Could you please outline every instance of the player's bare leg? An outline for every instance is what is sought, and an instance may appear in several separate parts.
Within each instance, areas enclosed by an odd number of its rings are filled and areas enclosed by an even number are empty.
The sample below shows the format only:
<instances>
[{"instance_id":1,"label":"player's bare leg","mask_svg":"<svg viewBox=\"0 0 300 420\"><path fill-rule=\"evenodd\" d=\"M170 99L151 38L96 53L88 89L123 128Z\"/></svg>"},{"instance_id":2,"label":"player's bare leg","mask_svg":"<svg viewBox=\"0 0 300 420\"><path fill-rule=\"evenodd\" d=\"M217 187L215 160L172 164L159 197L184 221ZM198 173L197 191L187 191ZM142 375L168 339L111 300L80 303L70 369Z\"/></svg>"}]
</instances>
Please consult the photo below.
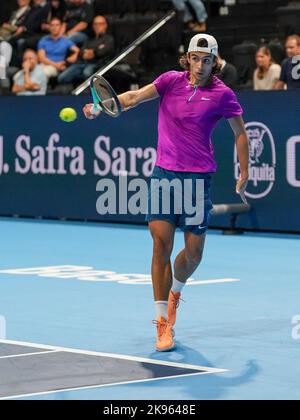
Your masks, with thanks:
<instances>
[{"instance_id":1,"label":"player's bare leg","mask_svg":"<svg viewBox=\"0 0 300 420\"><path fill-rule=\"evenodd\" d=\"M164 221L150 221L149 226L153 241L152 276L154 297L157 314L157 318L156 322L157 326L157 338L156 349L160 351L166 351L171 350L174 346L172 327L168 320L168 298L172 283L172 269L170 259L173 247L175 231L175 227L171 223Z\"/></svg>"},{"instance_id":2,"label":"player's bare leg","mask_svg":"<svg viewBox=\"0 0 300 420\"><path fill-rule=\"evenodd\" d=\"M168 300L168 320L174 327L176 320L176 311L179 305L182 290L187 280L194 272L200 264L202 259L206 235L204 234L199 236L189 232L185 232L184 236L185 238L185 247L177 256L174 263L174 275L172 287Z\"/></svg>"},{"instance_id":3,"label":"player's bare leg","mask_svg":"<svg viewBox=\"0 0 300 420\"><path fill-rule=\"evenodd\" d=\"M174 263L174 276L179 282L185 283L188 279L194 272L200 264L202 259L205 242L206 235L196 235L189 232L184 232L185 243L185 247L177 256Z\"/></svg>"},{"instance_id":4,"label":"player's bare leg","mask_svg":"<svg viewBox=\"0 0 300 420\"><path fill-rule=\"evenodd\" d=\"M164 221L152 221L148 223L153 240L152 276L154 296L155 301L163 301L168 299L168 295L172 284L172 271L170 258L173 248L175 228L171 223Z\"/></svg>"}]
</instances>

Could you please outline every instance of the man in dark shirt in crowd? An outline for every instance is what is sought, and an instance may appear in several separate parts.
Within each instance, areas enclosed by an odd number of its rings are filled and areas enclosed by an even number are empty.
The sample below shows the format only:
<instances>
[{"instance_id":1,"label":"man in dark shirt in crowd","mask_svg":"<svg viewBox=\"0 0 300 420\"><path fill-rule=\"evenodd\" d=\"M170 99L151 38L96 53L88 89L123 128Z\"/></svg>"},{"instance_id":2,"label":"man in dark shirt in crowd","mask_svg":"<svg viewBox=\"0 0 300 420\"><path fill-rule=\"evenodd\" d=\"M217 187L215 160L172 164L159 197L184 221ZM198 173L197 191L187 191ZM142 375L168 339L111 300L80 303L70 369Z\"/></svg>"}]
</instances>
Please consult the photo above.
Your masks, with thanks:
<instances>
[{"instance_id":1,"label":"man in dark shirt in crowd","mask_svg":"<svg viewBox=\"0 0 300 420\"><path fill-rule=\"evenodd\" d=\"M79 79L87 79L93 74L111 58L112 58L114 51L114 41L112 36L107 33L108 25L104 16L96 16L93 21L93 31L95 36L87 41L82 48L81 51L79 60L68 68L64 73L60 75L58 79L60 83L72 83Z\"/></svg>"},{"instance_id":2,"label":"man in dark shirt in crowd","mask_svg":"<svg viewBox=\"0 0 300 420\"><path fill-rule=\"evenodd\" d=\"M284 89L286 85L288 89L300 89L300 37L297 35L292 35L287 38L286 45L287 58L283 61L281 73L279 81L276 84L275 89L279 90Z\"/></svg>"},{"instance_id":3,"label":"man in dark shirt in crowd","mask_svg":"<svg viewBox=\"0 0 300 420\"><path fill-rule=\"evenodd\" d=\"M10 41L13 47L17 47L20 53L23 53L24 49L28 47L36 48L38 42L40 38L44 35L42 31L42 25L47 19L50 9L49 3L45 0L33 0L32 6L25 18L23 24L19 27L16 35Z\"/></svg>"},{"instance_id":4,"label":"man in dark shirt in crowd","mask_svg":"<svg viewBox=\"0 0 300 420\"><path fill-rule=\"evenodd\" d=\"M86 2L86 0L69 0L66 15L66 36L70 39L76 44L83 45L87 41L88 37L86 32L93 19L94 15L93 9L91 5Z\"/></svg>"},{"instance_id":5,"label":"man in dark shirt in crowd","mask_svg":"<svg viewBox=\"0 0 300 420\"><path fill-rule=\"evenodd\" d=\"M17 0L17 8L12 13L10 17L8 22L4 22L0 27L0 40L5 40L9 41L12 36L18 35L19 28L22 26L27 15L31 8L30 5L32 0Z\"/></svg>"},{"instance_id":6,"label":"man in dark shirt in crowd","mask_svg":"<svg viewBox=\"0 0 300 420\"><path fill-rule=\"evenodd\" d=\"M237 70L234 65L233 65L229 63L219 55L218 57L220 65L221 65L221 71L218 76L219 79L223 81L226 85L232 89L235 89L237 84L238 77Z\"/></svg>"}]
</instances>

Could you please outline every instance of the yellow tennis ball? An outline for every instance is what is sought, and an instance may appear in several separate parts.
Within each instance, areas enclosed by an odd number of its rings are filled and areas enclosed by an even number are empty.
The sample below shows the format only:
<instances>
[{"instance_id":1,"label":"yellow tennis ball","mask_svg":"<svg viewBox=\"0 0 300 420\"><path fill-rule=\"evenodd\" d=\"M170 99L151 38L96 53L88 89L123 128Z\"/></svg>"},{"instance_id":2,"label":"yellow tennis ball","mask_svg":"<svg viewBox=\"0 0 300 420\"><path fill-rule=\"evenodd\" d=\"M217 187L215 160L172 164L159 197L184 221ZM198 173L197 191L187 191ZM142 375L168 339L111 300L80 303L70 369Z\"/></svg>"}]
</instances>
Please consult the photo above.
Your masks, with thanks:
<instances>
[{"instance_id":1,"label":"yellow tennis ball","mask_svg":"<svg viewBox=\"0 0 300 420\"><path fill-rule=\"evenodd\" d=\"M71 122L75 121L77 117L77 113L75 109L71 108L65 108L61 110L59 116L62 121L67 122Z\"/></svg>"}]
</instances>

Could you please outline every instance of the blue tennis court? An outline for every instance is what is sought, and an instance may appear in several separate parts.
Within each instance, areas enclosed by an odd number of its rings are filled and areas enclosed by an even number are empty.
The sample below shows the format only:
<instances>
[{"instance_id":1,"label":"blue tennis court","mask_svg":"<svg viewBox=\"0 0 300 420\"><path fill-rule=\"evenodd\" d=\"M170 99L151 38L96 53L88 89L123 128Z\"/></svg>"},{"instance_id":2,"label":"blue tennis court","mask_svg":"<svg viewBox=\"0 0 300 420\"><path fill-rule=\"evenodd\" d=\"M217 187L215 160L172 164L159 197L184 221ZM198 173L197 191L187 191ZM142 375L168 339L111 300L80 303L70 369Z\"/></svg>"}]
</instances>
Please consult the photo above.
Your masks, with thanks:
<instances>
[{"instance_id":1,"label":"blue tennis court","mask_svg":"<svg viewBox=\"0 0 300 420\"><path fill-rule=\"evenodd\" d=\"M204 260L185 289L176 327L176 351L162 354L155 352L155 328L151 323L155 316L153 304L150 271L152 244L147 228L143 226L71 223L1 219L0 253L0 368L0 398L5 399L133 399L150 399L191 400L214 399L300 399L299 328L296 316L300 314L299 293L299 263L300 245L299 236L256 234L247 234L240 236L225 236L217 231L209 231ZM177 232L174 255L180 250L183 244L182 234Z\"/></svg>"}]
</instances>

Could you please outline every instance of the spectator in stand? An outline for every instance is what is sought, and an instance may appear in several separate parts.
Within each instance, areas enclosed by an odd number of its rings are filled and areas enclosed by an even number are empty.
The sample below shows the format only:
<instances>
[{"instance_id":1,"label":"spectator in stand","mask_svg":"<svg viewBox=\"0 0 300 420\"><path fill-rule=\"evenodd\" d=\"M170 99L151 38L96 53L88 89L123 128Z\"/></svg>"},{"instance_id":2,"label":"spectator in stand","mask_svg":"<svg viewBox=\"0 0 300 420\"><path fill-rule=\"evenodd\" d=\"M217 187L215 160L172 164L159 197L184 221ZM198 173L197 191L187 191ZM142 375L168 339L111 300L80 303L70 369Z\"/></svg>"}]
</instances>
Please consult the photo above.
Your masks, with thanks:
<instances>
[{"instance_id":1,"label":"spectator in stand","mask_svg":"<svg viewBox=\"0 0 300 420\"><path fill-rule=\"evenodd\" d=\"M45 95L47 88L47 79L43 71L42 66L38 64L38 60L37 53L32 50L25 50L23 58L23 63L22 65L23 69L18 72L14 77L14 83L11 91L17 95Z\"/></svg>"},{"instance_id":2,"label":"spectator in stand","mask_svg":"<svg viewBox=\"0 0 300 420\"><path fill-rule=\"evenodd\" d=\"M201 0L172 0L174 6L178 11L183 13L183 19L184 23L188 24L188 26L192 31L199 32L206 32L206 21L208 16L206 10L205 6ZM194 18L191 12L190 8L192 8L197 18L197 22L194 22Z\"/></svg>"},{"instance_id":3,"label":"spectator in stand","mask_svg":"<svg viewBox=\"0 0 300 420\"><path fill-rule=\"evenodd\" d=\"M254 73L253 80L254 86L254 90L274 90L277 82L279 81L281 71L281 67L273 61L271 52L269 48L265 46L258 48L256 55L256 61L257 67Z\"/></svg>"},{"instance_id":4,"label":"spectator in stand","mask_svg":"<svg viewBox=\"0 0 300 420\"><path fill-rule=\"evenodd\" d=\"M42 28L42 24L46 21L48 14L50 10L50 4L45 0L33 0L31 8L25 17L23 24L18 28L17 32L10 40L13 46L13 47L17 47L19 52L23 54L25 48L35 49L39 40L43 35Z\"/></svg>"},{"instance_id":5,"label":"spectator in stand","mask_svg":"<svg viewBox=\"0 0 300 420\"><path fill-rule=\"evenodd\" d=\"M290 89L300 89L300 78L298 78L299 71L295 68L300 64L300 37L297 35L292 35L287 38L285 48L286 48L287 58L283 62L281 68L281 72L279 80L276 84L276 89L280 90L285 88ZM296 58L299 56L299 59Z\"/></svg>"},{"instance_id":6,"label":"spectator in stand","mask_svg":"<svg viewBox=\"0 0 300 420\"><path fill-rule=\"evenodd\" d=\"M50 23L53 18L56 17L61 20L63 24L62 27L61 35L64 35L66 31L66 22L65 24L67 7L65 0L50 0L49 5L50 3L50 10L46 20L47 21L42 24L42 30L45 32L50 32Z\"/></svg>"},{"instance_id":7,"label":"spectator in stand","mask_svg":"<svg viewBox=\"0 0 300 420\"><path fill-rule=\"evenodd\" d=\"M7 83L7 69L10 63L12 56L12 48L10 44L5 41L0 41L0 85L1 87L6 85Z\"/></svg>"},{"instance_id":8,"label":"spectator in stand","mask_svg":"<svg viewBox=\"0 0 300 420\"><path fill-rule=\"evenodd\" d=\"M10 40L11 37L20 33L22 26L26 17L30 10L31 0L18 0L18 9L13 12L8 22L2 24L0 28L0 40Z\"/></svg>"},{"instance_id":9,"label":"spectator in stand","mask_svg":"<svg viewBox=\"0 0 300 420\"><path fill-rule=\"evenodd\" d=\"M66 34L70 40L77 44L82 45L88 40L87 30L93 19L94 15L93 9L91 5L86 2L86 0L69 0L66 16Z\"/></svg>"},{"instance_id":10,"label":"spectator in stand","mask_svg":"<svg viewBox=\"0 0 300 420\"><path fill-rule=\"evenodd\" d=\"M288 58L293 57L300 54L300 37L297 35L292 35L288 37L285 44L286 54Z\"/></svg>"},{"instance_id":11,"label":"spectator in stand","mask_svg":"<svg viewBox=\"0 0 300 420\"><path fill-rule=\"evenodd\" d=\"M11 60L12 58L12 54L13 52L12 47L8 42L4 41L0 41L0 89L1 93L8 93L10 90L10 80L13 75L18 71L18 68L12 67L10 67Z\"/></svg>"},{"instance_id":12,"label":"spectator in stand","mask_svg":"<svg viewBox=\"0 0 300 420\"><path fill-rule=\"evenodd\" d=\"M61 35L62 23L58 18L53 18L50 23L50 35L41 39L38 45L38 54L39 62L43 65L43 69L48 79L53 77L57 77L58 75L66 70L68 64L73 64L77 61L80 50L71 40Z\"/></svg>"},{"instance_id":13,"label":"spectator in stand","mask_svg":"<svg viewBox=\"0 0 300 420\"><path fill-rule=\"evenodd\" d=\"M232 89L235 89L237 84L238 77L237 70L233 64L229 63L219 55L218 54L219 63L221 67L221 70L219 74L218 73L218 78L223 81L226 85Z\"/></svg>"},{"instance_id":14,"label":"spectator in stand","mask_svg":"<svg viewBox=\"0 0 300 420\"><path fill-rule=\"evenodd\" d=\"M94 37L87 41L82 48L78 62L70 66L64 73L59 76L59 83L72 83L76 80L81 78L86 79L92 75L112 57L114 52L114 40L112 36L107 33L108 25L104 16L96 16L93 21L93 27Z\"/></svg>"}]
</instances>

